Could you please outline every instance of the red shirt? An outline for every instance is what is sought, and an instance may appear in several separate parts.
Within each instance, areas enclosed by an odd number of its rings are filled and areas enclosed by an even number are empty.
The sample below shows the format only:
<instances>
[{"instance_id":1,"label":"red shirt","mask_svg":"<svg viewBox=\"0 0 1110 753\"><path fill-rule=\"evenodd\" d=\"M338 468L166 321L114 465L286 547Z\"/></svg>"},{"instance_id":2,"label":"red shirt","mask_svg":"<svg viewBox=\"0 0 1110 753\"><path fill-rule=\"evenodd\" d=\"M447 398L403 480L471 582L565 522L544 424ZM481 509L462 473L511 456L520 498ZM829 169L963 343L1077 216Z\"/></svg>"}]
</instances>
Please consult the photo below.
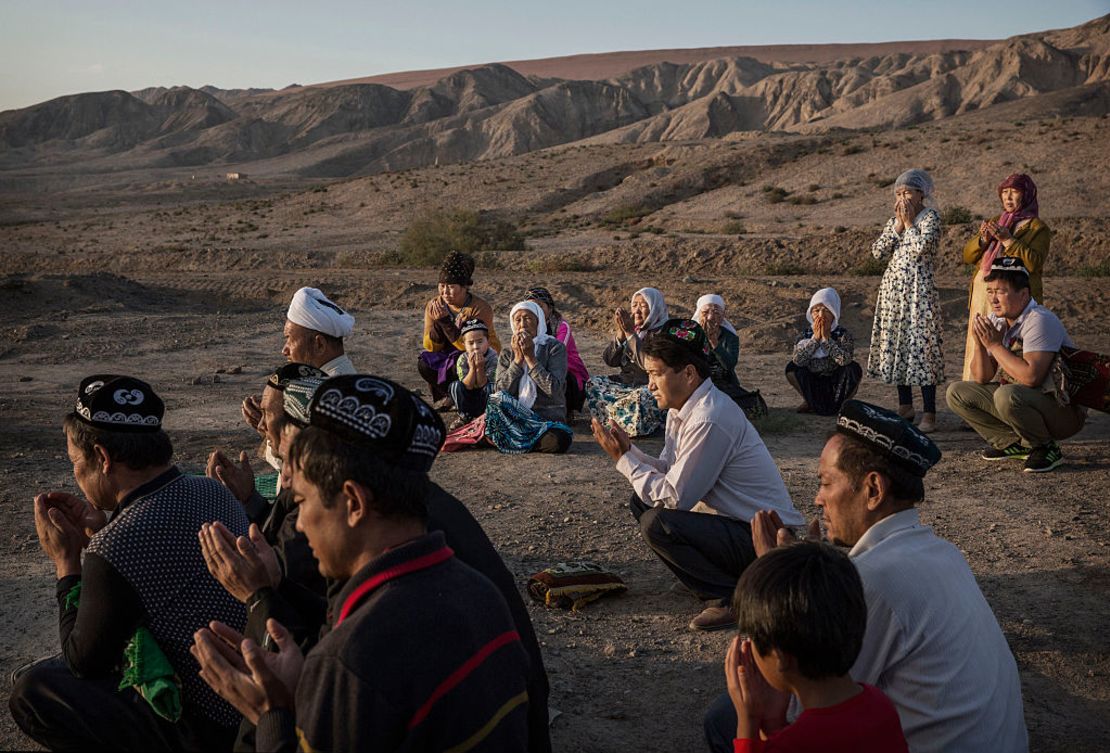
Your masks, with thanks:
<instances>
[{"instance_id":1,"label":"red shirt","mask_svg":"<svg viewBox=\"0 0 1110 753\"><path fill-rule=\"evenodd\" d=\"M863 684L861 693L850 699L834 706L805 710L794 723L784 728L766 740L734 739L734 753L784 753L808 751L820 751L824 753L907 753L907 746L896 710L891 701L878 688Z\"/></svg>"}]
</instances>

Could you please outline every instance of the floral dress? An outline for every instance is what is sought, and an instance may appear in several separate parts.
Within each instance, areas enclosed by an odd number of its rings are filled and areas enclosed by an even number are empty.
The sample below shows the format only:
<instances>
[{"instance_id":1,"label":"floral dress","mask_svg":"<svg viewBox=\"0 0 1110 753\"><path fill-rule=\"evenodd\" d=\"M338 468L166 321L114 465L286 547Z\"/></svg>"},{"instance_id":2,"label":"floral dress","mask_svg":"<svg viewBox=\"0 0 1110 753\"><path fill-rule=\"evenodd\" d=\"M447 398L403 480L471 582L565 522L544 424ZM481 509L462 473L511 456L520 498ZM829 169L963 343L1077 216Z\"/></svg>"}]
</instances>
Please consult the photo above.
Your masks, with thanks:
<instances>
[{"instance_id":1,"label":"floral dress","mask_svg":"<svg viewBox=\"0 0 1110 753\"><path fill-rule=\"evenodd\" d=\"M876 259L890 259L880 285L876 303L867 374L891 385L936 385L944 381L944 366L941 331L941 312L933 266L939 243L942 225L936 209L927 208L918 214L911 227L904 229L901 235L895 232L896 218L891 218L871 249Z\"/></svg>"}]
</instances>

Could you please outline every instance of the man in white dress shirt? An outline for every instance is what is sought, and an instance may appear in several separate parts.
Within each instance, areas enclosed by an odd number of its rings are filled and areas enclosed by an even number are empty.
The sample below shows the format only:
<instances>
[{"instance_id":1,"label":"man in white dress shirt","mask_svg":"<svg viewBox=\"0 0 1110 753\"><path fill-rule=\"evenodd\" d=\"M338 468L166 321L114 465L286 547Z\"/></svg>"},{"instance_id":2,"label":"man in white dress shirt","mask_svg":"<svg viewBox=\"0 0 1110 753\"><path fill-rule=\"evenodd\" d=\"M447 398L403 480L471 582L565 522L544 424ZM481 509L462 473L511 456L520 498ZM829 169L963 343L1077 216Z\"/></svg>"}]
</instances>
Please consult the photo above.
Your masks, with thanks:
<instances>
[{"instance_id":1,"label":"man in white dress shirt","mask_svg":"<svg viewBox=\"0 0 1110 753\"><path fill-rule=\"evenodd\" d=\"M659 459L643 453L614 422L608 427L593 421L594 436L635 490L630 506L647 544L703 604L703 611L689 623L693 630L712 630L736 625L730 599L742 570L755 559L749 522L760 509L774 509L786 525L801 525L805 520L793 505L781 475L760 436L734 401L714 386L709 376L709 344L703 329L693 320L671 319L644 342L644 363L649 379L648 386L660 408L667 411L665 446Z\"/></svg>"},{"instance_id":2,"label":"man in white dress shirt","mask_svg":"<svg viewBox=\"0 0 1110 753\"><path fill-rule=\"evenodd\" d=\"M849 555L860 573L869 610L862 650L850 673L855 681L879 687L896 706L911 753L994 751L998 753L1024 753L1028 748L1019 674L1010 648L966 561L958 549L922 524L914 505L924 499L924 473L940 459L941 452L927 436L893 412L856 400L844 403L834 435L827 441L819 463L819 490L814 502L822 511L828 540L851 548ZM737 720L727 693L714 702L706 716L705 729L711 750L731 751ZM754 543L760 554L791 539L772 512L760 512L753 523Z\"/></svg>"}]
</instances>

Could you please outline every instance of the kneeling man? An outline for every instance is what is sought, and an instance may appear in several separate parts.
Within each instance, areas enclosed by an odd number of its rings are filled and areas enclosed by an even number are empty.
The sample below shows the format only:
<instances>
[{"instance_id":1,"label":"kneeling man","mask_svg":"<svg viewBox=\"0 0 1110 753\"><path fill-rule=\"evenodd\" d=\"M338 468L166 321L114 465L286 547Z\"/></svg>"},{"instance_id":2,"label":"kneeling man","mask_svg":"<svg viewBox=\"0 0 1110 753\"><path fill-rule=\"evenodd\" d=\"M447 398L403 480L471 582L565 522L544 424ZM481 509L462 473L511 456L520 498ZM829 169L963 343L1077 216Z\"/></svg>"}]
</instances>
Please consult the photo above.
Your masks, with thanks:
<instances>
[{"instance_id":1,"label":"kneeling man","mask_svg":"<svg viewBox=\"0 0 1110 753\"><path fill-rule=\"evenodd\" d=\"M446 435L442 420L429 406L400 385L371 375L333 376L317 388L309 408L310 424L293 440L287 454L299 530L304 532L325 577L345 582L329 608L329 631L304 658L284 628L272 619L267 626L279 650L270 654L219 623L197 633L195 649L207 681L257 726L256 746L261 750L303 750L430 750L525 751L528 747L528 658L504 600L490 581L457 559L441 532L427 533L428 472Z\"/></svg>"},{"instance_id":2,"label":"kneeling man","mask_svg":"<svg viewBox=\"0 0 1110 753\"><path fill-rule=\"evenodd\" d=\"M644 343L644 365L649 378L648 387L660 408L667 411L665 442L660 458L652 458L632 444L627 434L613 423L608 428L593 420L593 436L636 490L630 504L646 543L705 606L689 625L692 630L711 630L735 626L736 618L729 603L741 572L756 558L752 543L750 521L760 509L774 509L786 525L802 525L805 519L794 507L780 473L758 433L735 402L713 385L710 377L708 340L700 325L691 320L670 319Z\"/></svg>"},{"instance_id":3,"label":"kneeling man","mask_svg":"<svg viewBox=\"0 0 1110 753\"><path fill-rule=\"evenodd\" d=\"M1069 403L1066 395L1054 379L1053 364L1062 347L1075 346L1058 317L1031 297L1029 273L1019 257L1003 257L995 261L985 279L992 312L987 318L977 315L973 326L977 342L971 365L973 380L952 383L947 390L947 404L992 446L981 455L986 460L1022 459L1025 472L1047 472L1062 464L1063 456L1057 441L1079 433L1086 419L1086 408Z\"/></svg>"}]
</instances>

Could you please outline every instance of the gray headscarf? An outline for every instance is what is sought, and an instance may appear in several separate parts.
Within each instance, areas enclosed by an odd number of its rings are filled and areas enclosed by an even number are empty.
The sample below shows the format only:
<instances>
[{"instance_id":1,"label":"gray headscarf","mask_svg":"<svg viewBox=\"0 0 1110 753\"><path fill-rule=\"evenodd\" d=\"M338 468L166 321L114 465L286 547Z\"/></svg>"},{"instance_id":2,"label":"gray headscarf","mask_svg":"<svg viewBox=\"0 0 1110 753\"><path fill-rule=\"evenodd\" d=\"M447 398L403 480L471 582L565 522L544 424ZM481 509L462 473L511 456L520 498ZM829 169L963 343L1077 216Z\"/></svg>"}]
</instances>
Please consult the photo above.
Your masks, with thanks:
<instances>
[{"instance_id":1,"label":"gray headscarf","mask_svg":"<svg viewBox=\"0 0 1110 753\"><path fill-rule=\"evenodd\" d=\"M902 186L922 192L924 198L929 198L933 192L934 184L932 178L924 169L914 168L905 171L896 179L894 187L896 189Z\"/></svg>"}]
</instances>

